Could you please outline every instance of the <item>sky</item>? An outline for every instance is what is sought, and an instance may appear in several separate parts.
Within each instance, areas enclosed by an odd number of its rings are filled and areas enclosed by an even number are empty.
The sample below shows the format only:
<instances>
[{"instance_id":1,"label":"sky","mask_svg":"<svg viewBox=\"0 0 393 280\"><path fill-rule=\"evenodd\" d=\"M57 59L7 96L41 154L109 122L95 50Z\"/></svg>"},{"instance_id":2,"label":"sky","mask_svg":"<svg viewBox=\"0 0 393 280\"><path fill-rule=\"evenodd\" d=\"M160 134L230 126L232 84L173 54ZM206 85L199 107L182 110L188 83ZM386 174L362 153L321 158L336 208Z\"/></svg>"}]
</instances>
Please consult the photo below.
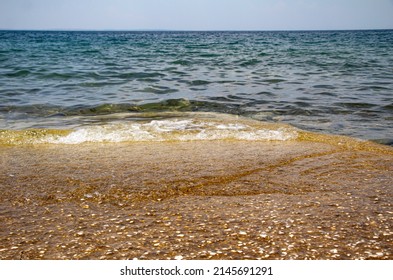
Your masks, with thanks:
<instances>
[{"instance_id":1,"label":"sky","mask_svg":"<svg viewBox=\"0 0 393 280\"><path fill-rule=\"evenodd\" d=\"M328 30L351 29L393 29L393 0L0 0L0 29L47 30Z\"/></svg>"}]
</instances>

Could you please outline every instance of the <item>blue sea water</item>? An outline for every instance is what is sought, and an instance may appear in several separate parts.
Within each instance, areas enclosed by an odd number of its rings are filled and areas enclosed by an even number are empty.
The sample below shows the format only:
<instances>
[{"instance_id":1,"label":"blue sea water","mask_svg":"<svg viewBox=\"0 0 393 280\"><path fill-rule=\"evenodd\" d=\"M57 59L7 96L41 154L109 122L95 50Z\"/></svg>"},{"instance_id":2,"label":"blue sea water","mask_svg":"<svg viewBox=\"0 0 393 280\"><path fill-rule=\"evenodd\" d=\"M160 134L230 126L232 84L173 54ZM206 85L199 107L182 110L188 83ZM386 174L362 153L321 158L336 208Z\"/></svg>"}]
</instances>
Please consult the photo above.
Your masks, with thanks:
<instances>
[{"instance_id":1,"label":"blue sea water","mask_svg":"<svg viewBox=\"0 0 393 280\"><path fill-rule=\"evenodd\" d=\"M363 139L375 140L387 144L393 143L393 30L372 31L246 32L90 32L0 31L0 130L15 130L35 128L72 128L90 125L106 125L110 122L128 121L146 117L147 112L152 119L165 118L164 112L205 112L222 113L275 123L286 123L305 130L350 136Z\"/></svg>"}]
</instances>

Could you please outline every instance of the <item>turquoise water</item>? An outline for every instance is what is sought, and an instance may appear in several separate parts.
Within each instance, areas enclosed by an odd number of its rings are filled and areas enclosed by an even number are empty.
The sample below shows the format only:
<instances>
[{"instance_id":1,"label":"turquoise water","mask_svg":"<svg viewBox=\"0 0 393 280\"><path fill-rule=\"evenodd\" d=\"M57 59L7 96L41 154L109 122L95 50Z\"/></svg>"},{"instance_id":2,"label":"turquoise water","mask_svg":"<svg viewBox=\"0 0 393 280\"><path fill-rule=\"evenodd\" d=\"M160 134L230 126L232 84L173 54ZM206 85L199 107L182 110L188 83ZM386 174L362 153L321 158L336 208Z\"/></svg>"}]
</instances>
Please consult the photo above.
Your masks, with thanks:
<instances>
[{"instance_id":1,"label":"turquoise water","mask_svg":"<svg viewBox=\"0 0 393 280\"><path fill-rule=\"evenodd\" d=\"M38 128L70 128L136 121L140 118L164 119L162 112L208 112L238 115L262 121L284 123L306 130L351 136L363 139L369 139L388 144L393 143L393 30L379 31L268 32L64 32L0 31L0 129L7 130Z\"/></svg>"}]
</instances>

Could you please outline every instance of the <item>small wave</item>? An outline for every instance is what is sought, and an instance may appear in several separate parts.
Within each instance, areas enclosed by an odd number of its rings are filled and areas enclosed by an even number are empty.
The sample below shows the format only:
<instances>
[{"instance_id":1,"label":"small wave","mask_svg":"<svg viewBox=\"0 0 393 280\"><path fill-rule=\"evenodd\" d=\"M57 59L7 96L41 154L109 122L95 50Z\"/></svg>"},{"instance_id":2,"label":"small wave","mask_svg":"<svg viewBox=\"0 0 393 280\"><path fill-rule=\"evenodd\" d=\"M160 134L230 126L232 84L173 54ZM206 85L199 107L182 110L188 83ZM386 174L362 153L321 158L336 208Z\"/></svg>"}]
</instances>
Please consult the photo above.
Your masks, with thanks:
<instances>
[{"instance_id":1,"label":"small wave","mask_svg":"<svg viewBox=\"0 0 393 280\"><path fill-rule=\"evenodd\" d=\"M188 82L190 86L202 86L210 84L210 82L205 80L194 80L189 82Z\"/></svg>"},{"instance_id":2,"label":"small wave","mask_svg":"<svg viewBox=\"0 0 393 280\"><path fill-rule=\"evenodd\" d=\"M360 102L343 102L341 103L335 103L334 105L340 106L353 109L371 108L376 106L375 104Z\"/></svg>"},{"instance_id":3,"label":"small wave","mask_svg":"<svg viewBox=\"0 0 393 280\"><path fill-rule=\"evenodd\" d=\"M192 62L191 61L179 59L179 60L172 61L171 64L184 66L188 66L192 65Z\"/></svg>"},{"instance_id":4,"label":"small wave","mask_svg":"<svg viewBox=\"0 0 393 280\"><path fill-rule=\"evenodd\" d=\"M287 81L284 79L274 78L276 79L266 79L262 81L265 82L269 84L276 84L281 83Z\"/></svg>"},{"instance_id":5,"label":"small wave","mask_svg":"<svg viewBox=\"0 0 393 280\"><path fill-rule=\"evenodd\" d=\"M138 91L141 92L149 93L160 94L167 94L177 92L178 90L173 88L158 86L150 86Z\"/></svg>"},{"instance_id":6,"label":"small wave","mask_svg":"<svg viewBox=\"0 0 393 280\"><path fill-rule=\"evenodd\" d=\"M313 88L319 89L323 89L332 90L336 89L336 87L332 85L331 85L317 84L319 85L314 85Z\"/></svg>"},{"instance_id":7,"label":"small wave","mask_svg":"<svg viewBox=\"0 0 393 280\"><path fill-rule=\"evenodd\" d=\"M151 112L153 113L170 111L171 112L177 111L182 112L209 112L211 111L223 113L232 113L237 114L237 111L231 111L231 106L227 104L221 104L216 102L189 100L184 98L180 98L178 99L166 99L159 102L146 103L142 104L130 103L106 103L92 106L84 104L66 107L48 104L39 104L15 106L0 105L1 111L8 113L17 113L24 116L28 114L29 118L40 117L47 117L59 113L63 114L66 116L79 116L81 117L109 115L117 113L142 112ZM162 90L161 94L164 94L164 88L157 88ZM16 92L9 96L19 95ZM73 101L75 100L70 98L69 101Z\"/></svg>"},{"instance_id":8,"label":"small wave","mask_svg":"<svg viewBox=\"0 0 393 280\"><path fill-rule=\"evenodd\" d=\"M113 78L128 79L144 79L151 78L164 77L165 75L166 74L155 72L130 72L128 73L119 73L112 76Z\"/></svg>"},{"instance_id":9,"label":"small wave","mask_svg":"<svg viewBox=\"0 0 393 280\"><path fill-rule=\"evenodd\" d=\"M220 54L214 53L202 53L198 55L200 56L198 57L209 58L220 57Z\"/></svg>"},{"instance_id":10,"label":"small wave","mask_svg":"<svg viewBox=\"0 0 393 280\"><path fill-rule=\"evenodd\" d=\"M190 120L154 120L147 123L115 124L82 128L72 132L66 136L56 137L51 136L43 140L44 142L58 144L77 144L89 142L130 142L153 141L184 141L207 140L234 140L273 141L271 140L282 141L289 140L295 138L296 134L283 128L275 129L258 129L239 123L223 123L209 122Z\"/></svg>"},{"instance_id":11,"label":"small wave","mask_svg":"<svg viewBox=\"0 0 393 280\"><path fill-rule=\"evenodd\" d=\"M162 115L161 117L168 117L163 119L155 119L159 117L153 115L154 119L138 121L129 121L113 122L108 124L96 125L91 125L71 130L56 130L40 129L20 131L11 131L9 130L0 132L0 144L16 145L21 144L67 144L100 143L139 142L187 141L231 140L258 141L283 141L297 139L297 130L291 127L285 125L267 124L251 120L242 119L238 120L233 116L224 115L224 117L218 119L216 114L210 116L202 114L193 114L191 118L181 117L174 117Z\"/></svg>"},{"instance_id":12,"label":"small wave","mask_svg":"<svg viewBox=\"0 0 393 280\"><path fill-rule=\"evenodd\" d=\"M259 60L255 59L249 59L251 60L247 60L240 63L239 66L243 67L254 66L259 64L260 62Z\"/></svg>"},{"instance_id":13,"label":"small wave","mask_svg":"<svg viewBox=\"0 0 393 280\"><path fill-rule=\"evenodd\" d=\"M16 78L25 77L31 74L32 73L28 70L19 70L9 73L5 74L5 76L13 78Z\"/></svg>"},{"instance_id":14,"label":"small wave","mask_svg":"<svg viewBox=\"0 0 393 280\"><path fill-rule=\"evenodd\" d=\"M49 73L41 75L40 78L47 79L65 80L70 80L68 79L76 78L77 77L77 73L64 73L52 72L54 73Z\"/></svg>"},{"instance_id":15,"label":"small wave","mask_svg":"<svg viewBox=\"0 0 393 280\"><path fill-rule=\"evenodd\" d=\"M383 107L383 108L390 111L393 111L393 103L390 104Z\"/></svg>"}]
</instances>

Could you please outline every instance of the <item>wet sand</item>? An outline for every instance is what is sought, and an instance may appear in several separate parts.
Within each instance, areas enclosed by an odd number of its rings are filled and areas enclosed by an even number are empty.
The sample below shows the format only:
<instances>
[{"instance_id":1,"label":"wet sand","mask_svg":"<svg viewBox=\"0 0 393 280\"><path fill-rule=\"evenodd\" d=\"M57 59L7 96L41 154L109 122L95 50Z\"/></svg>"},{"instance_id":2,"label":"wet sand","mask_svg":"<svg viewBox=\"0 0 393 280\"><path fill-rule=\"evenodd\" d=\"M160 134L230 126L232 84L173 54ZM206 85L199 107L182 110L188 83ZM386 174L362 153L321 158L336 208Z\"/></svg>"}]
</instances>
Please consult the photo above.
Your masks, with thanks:
<instances>
[{"instance_id":1,"label":"wet sand","mask_svg":"<svg viewBox=\"0 0 393 280\"><path fill-rule=\"evenodd\" d=\"M392 259L393 249L393 187L393 149L367 145L357 147L312 141L191 141L187 142L126 143L66 145L0 146L0 259L264 259Z\"/></svg>"}]
</instances>

